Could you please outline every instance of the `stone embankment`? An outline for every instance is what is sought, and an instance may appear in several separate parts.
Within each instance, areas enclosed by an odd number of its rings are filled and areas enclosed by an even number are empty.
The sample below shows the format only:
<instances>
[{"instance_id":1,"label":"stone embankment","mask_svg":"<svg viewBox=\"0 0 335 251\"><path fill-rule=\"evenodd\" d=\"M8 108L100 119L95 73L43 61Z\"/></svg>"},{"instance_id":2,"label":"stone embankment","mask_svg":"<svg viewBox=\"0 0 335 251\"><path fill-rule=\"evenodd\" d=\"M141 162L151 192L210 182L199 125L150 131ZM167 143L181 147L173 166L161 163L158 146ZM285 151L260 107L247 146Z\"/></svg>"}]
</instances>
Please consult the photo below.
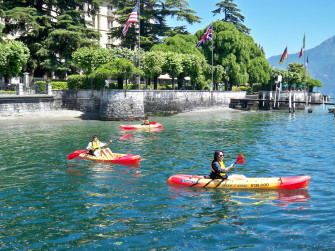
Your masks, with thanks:
<instances>
[{"instance_id":1,"label":"stone embankment","mask_svg":"<svg viewBox=\"0 0 335 251\"><path fill-rule=\"evenodd\" d=\"M100 91L88 90L80 90L76 91L72 90L53 90L51 95L17 95L0 96L0 117L9 116L13 116L26 113L37 112L54 111L64 109L79 111L90 114L95 114L102 120L121 120L138 119L142 118L146 115L161 115L192 111L200 109L220 107L224 108L229 106L231 98L243 98L246 94L245 92L195 91L170 91L140 90L123 91L121 90L104 90Z\"/></svg>"}]
</instances>

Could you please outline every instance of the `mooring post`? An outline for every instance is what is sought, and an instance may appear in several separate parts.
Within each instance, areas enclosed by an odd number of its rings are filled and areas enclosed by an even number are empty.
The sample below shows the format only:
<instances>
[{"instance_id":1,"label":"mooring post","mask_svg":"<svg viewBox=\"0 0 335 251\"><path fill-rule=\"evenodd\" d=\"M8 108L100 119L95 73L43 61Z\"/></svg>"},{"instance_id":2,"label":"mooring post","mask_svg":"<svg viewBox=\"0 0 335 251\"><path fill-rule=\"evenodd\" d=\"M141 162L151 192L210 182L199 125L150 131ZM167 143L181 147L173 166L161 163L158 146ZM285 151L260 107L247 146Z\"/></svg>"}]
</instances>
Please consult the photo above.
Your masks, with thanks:
<instances>
[{"instance_id":1,"label":"mooring post","mask_svg":"<svg viewBox=\"0 0 335 251\"><path fill-rule=\"evenodd\" d=\"M325 104L324 100L324 96L322 96L322 108L324 111L325 107L325 105L324 102Z\"/></svg>"},{"instance_id":2,"label":"mooring post","mask_svg":"<svg viewBox=\"0 0 335 251\"><path fill-rule=\"evenodd\" d=\"M292 104L291 95L292 97L291 93L292 94L290 90L289 95L289 113L291 113L291 108Z\"/></svg>"},{"instance_id":3,"label":"mooring post","mask_svg":"<svg viewBox=\"0 0 335 251\"><path fill-rule=\"evenodd\" d=\"M263 90L263 109L265 105L264 99L265 101L265 92Z\"/></svg>"}]
</instances>

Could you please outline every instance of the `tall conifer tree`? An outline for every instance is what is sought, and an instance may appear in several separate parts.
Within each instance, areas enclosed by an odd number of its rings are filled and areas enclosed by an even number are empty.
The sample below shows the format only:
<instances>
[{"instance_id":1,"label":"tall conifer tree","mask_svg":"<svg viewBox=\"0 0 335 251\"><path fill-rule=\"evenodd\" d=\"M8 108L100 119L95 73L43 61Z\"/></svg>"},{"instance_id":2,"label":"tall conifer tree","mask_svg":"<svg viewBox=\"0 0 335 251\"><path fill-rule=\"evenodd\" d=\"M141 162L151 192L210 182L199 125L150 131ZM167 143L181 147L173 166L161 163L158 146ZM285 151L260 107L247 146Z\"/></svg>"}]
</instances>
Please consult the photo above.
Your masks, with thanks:
<instances>
[{"instance_id":1,"label":"tall conifer tree","mask_svg":"<svg viewBox=\"0 0 335 251\"><path fill-rule=\"evenodd\" d=\"M190 9L187 0L168 0L164 1L152 0L141 0L138 8L140 8L140 20L141 48L148 50L159 41L159 37L163 37L174 32L174 27L170 27L167 23L167 17L175 18L180 21L184 21L190 24L200 21L200 17L196 16L194 11ZM111 4L119 11L115 11L115 21L120 22L120 27L112 28L110 34L113 38L121 40L121 46L133 49L138 43L138 25L134 24L130 26L126 36L122 37L122 30L137 0L131 1L132 2L127 1L111 0ZM183 32L185 27L177 27Z\"/></svg>"},{"instance_id":2,"label":"tall conifer tree","mask_svg":"<svg viewBox=\"0 0 335 251\"><path fill-rule=\"evenodd\" d=\"M29 48L31 56L29 58L27 67L29 72L42 77L46 72L49 76L53 73L62 78L65 74L73 70L73 65L71 61L71 54L78 48L85 46L96 44L100 34L89 27L88 23L84 18L84 14L93 15L99 10L99 0L33 0L29 1L23 0L7 0L5 1L0 1L0 7L3 11L0 14L4 21L4 26L3 33L14 35L16 40L21 41Z\"/></svg>"},{"instance_id":3,"label":"tall conifer tree","mask_svg":"<svg viewBox=\"0 0 335 251\"><path fill-rule=\"evenodd\" d=\"M223 22L229 22L233 24L238 30L246 34L249 34L250 30L250 29L246 27L243 23L245 18L240 12L241 10L237 8L237 4L234 3L234 0L225 0L215 4L218 8L213 11L214 15L223 13L225 15L222 19Z\"/></svg>"}]
</instances>

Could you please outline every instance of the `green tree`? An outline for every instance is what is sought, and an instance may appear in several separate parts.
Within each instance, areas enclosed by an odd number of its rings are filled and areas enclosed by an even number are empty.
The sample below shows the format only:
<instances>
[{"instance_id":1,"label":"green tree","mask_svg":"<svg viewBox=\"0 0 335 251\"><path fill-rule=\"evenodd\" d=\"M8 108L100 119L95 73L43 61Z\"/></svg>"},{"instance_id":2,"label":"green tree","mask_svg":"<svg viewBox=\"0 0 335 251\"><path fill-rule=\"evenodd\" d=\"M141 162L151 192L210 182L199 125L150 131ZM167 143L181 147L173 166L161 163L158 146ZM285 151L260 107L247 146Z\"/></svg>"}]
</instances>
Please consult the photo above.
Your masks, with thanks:
<instances>
[{"instance_id":1,"label":"green tree","mask_svg":"<svg viewBox=\"0 0 335 251\"><path fill-rule=\"evenodd\" d=\"M173 85L173 89L175 89L175 79L179 74L183 72L182 59L183 56L180 54L172 52L166 52L165 55L164 64L162 67L163 69L163 73L168 73L172 78Z\"/></svg>"},{"instance_id":2,"label":"green tree","mask_svg":"<svg viewBox=\"0 0 335 251\"><path fill-rule=\"evenodd\" d=\"M275 90L276 83L278 79L278 77L280 74L280 73L279 69L278 69L273 66L270 69L270 78L269 82L265 84L265 90L271 91Z\"/></svg>"},{"instance_id":3,"label":"green tree","mask_svg":"<svg viewBox=\"0 0 335 251\"><path fill-rule=\"evenodd\" d=\"M73 60L73 64L78 68L84 71L84 74L88 75L89 74L98 67L111 61L115 59L108 49L106 49L98 47L90 46L92 47L83 47L77 50L73 53L72 54ZM90 87L92 90L93 86L93 78L90 78Z\"/></svg>"},{"instance_id":4,"label":"green tree","mask_svg":"<svg viewBox=\"0 0 335 251\"><path fill-rule=\"evenodd\" d=\"M224 70L223 80L226 82L225 86L227 90L231 90L233 85L239 86L244 85L248 82L252 84L256 81L261 81L261 83L267 83L270 78L270 67L261 49L254 41L252 37L241 32L231 23L224 23L221 21L217 21L213 23L213 27L214 53L213 64L223 66ZM207 42L205 46L201 47L199 50L205 55L207 62L211 62L212 58L212 48L210 42ZM207 28L197 32L196 35L200 40ZM256 78L256 73L261 74L259 79ZM249 73L252 75L251 82L249 80Z\"/></svg>"},{"instance_id":5,"label":"green tree","mask_svg":"<svg viewBox=\"0 0 335 251\"><path fill-rule=\"evenodd\" d=\"M311 77L307 72L303 65L303 64L298 63L294 62L296 63L290 63L289 66L288 70L291 74L292 73L289 77L289 82L290 86L295 85L296 85L297 89L299 87L304 87L305 89L306 83L307 81L308 83Z\"/></svg>"},{"instance_id":6,"label":"green tree","mask_svg":"<svg viewBox=\"0 0 335 251\"><path fill-rule=\"evenodd\" d=\"M86 7L85 12L89 15L94 15L99 9L99 0L51 0L47 1L39 0L34 1L16 0L8 0L4 1L0 1L0 9L3 10L0 14L4 21L5 26L3 32L6 34L13 34L17 36L16 40L21 41L29 48L31 55L28 61L27 67L29 72L34 75L40 75L56 73L62 76L67 72L72 73L74 70L71 60L72 53L78 48L96 43L100 35L98 32L88 27L89 23L83 18L84 8Z\"/></svg>"},{"instance_id":7,"label":"green tree","mask_svg":"<svg viewBox=\"0 0 335 251\"><path fill-rule=\"evenodd\" d=\"M140 24L141 46L143 49L148 50L159 41L159 37L163 37L167 34L171 34L174 28L169 26L167 23L167 18L175 18L179 21L184 21L190 24L197 22L201 19L197 16L196 16L194 11L189 8L186 0L169 0L165 1L151 0L142 0L139 7L140 11ZM125 37L122 35L122 31L136 2L137 1L127 1L111 0L111 4L116 7L117 11L115 11L115 19L120 25L120 26L112 28L110 34L113 38L121 40L121 46L129 48L134 48L138 43L138 24L131 24Z\"/></svg>"},{"instance_id":8,"label":"green tree","mask_svg":"<svg viewBox=\"0 0 335 251\"><path fill-rule=\"evenodd\" d=\"M195 45L197 44L197 37L193 35L175 35L175 36L162 39L160 43L159 44L155 44L151 49L151 51L160 51L169 52L167 51L185 54L201 54L200 51L195 49Z\"/></svg>"},{"instance_id":9,"label":"green tree","mask_svg":"<svg viewBox=\"0 0 335 251\"><path fill-rule=\"evenodd\" d=\"M8 82L8 79L14 76L16 76L26 67L27 61L30 55L29 50L22 42L14 41L8 40L10 41L5 41L4 43L0 43L0 75L4 77Z\"/></svg>"},{"instance_id":10,"label":"green tree","mask_svg":"<svg viewBox=\"0 0 335 251\"><path fill-rule=\"evenodd\" d=\"M225 0L216 4L217 8L213 11L214 15L223 13L224 17L222 19L223 22L229 22L233 24L238 30L244 33L249 34L251 29L247 28L244 24L243 25L245 17L241 14L240 13L241 10L237 8L237 4L234 3L234 0Z\"/></svg>"},{"instance_id":11,"label":"green tree","mask_svg":"<svg viewBox=\"0 0 335 251\"><path fill-rule=\"evenodd\" d=\"M296 63L289 63L289 72L293 72L302 74L307 73L303 65L303 64L295 62Z\"/></svg>"},{"instance_id":12,"label":"green tree","mask_svg":"<svg viewBox=\"0 0 335 251\"><path fill-rule=\"evenodd\" d=\"M83 70L86 75L90 74L93 71L100 66L116 59L111 53L110 50L104 48L96 47L83 47L78 49L72 54L73 60L74 65L78 68Z\"/></svg>"},{"instance_id":13,"label":"green tree","mask_svg":"<svg viewBox=\"0 0 335 251\"><path fill-rule=\"evenodd\" d=\"M162 72L165 58L165 53L160 51L155 51L151 52L148 52L144 53L142 58L141 60L143 65L141 69L142 69L145 75L145 76L149 78L150 81L151 77L154 81L154 89L157 90L157 82L158 78Z\"/></svg>"},{"instance_id":14,"label":"green tree","mask_svg":"<svg viewBox=\"0 0 335 251\"><path fill-rule=\"evenodd\" d=\"M112 62L102 65L92 72L89 76L92 78L97 78L95 77L100 76L103 78L112 78L117 79L118 83L118 89L123 89L123 80L126 80L134 76L143 74L144 73L137 68L136 68L133 63L125 59L121 58L117 59Z\"/></svg>"},{"instance_id":15,"label":"green tree","mask_svg":"<svg viewBox=\"0 0 335 251\"><path fill-rule=\"evenodd\" d=\"M223 66L221 65L216 65L215 67L214 65L213 72L213 81L214 89L216 90L220 89L219 88L218 84L222 81L223 77L223 75L225 72L225 70Z\"/></svg>"},{"instance_id":16,"label":"green tree","mask_svg":"<svg viewBox=\"0 0 335 251\"><path fill-rule=\"evenodd\" d=\"M182 56L183 75L183 79L186 75L190 77L193 88L194 89L196 88L196 84L200 84L201 81L206 70L207 63L205 58L203 55L191 54L186 54Z\"/></svg>"},{"instance_id":17,"label":"green tree","mask_svg":"<svg viewBox=\"0 0 335 251\"><path fill-rule=\"evenodd\" d=\"M118 46L119 47L114 47L110 49L110 52L115 59L118 59L123 58L129 61L135 63L133 64L138 64L138 50L132 50L124 47ZM141 49L140 49L140 54L143 54L145 50Z\"/></svg>"},{"instance_id":18,"label":"green tree","mask_svg":"<svg viewBox=\"0 0 335 251\"><path fill-rule=\"evenodd\" d=\"M323 87L322 83L318 80L314 79L310 79L308 83L309 92L313 92L313 88L316 87Z\"/></svg>"},{"instance_id":19,"label":"green tree","mask_svg":"<svg viewBox=\"0 0 335 251\"><path fill-rule=\"evenodd\" d=\"M4 27L3 24L0 23L0 43L3 43L4 41L4 37L7 37L5 36L7 35L2 32ZM1 9L0 12L1 13ZM1 14L0 15L1 17Z\"/></svg>"},{"instance_id":20,"label":"green tree","mask_svg":"<svg viewBox=\"0 0 335 251\"><path fill-rule=\"evenodd\" d=\"M264 85L269 82L270 78L271 69L267 60L263 57L256 57L252 59L251 58L250 63L247 72L248 72L249 82L252 83L262 83L262 88L264 91Z\"/></svg>"}]
</instances>

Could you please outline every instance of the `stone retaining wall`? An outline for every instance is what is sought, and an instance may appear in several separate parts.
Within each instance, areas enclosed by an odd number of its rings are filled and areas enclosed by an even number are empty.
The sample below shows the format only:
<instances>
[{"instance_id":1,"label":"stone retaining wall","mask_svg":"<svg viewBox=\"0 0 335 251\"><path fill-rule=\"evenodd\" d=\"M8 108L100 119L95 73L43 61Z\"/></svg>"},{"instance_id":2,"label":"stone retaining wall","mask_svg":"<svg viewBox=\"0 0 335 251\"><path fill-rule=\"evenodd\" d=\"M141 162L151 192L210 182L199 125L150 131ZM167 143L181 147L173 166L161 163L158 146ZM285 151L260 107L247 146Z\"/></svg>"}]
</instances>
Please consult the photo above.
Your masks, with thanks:
<instances>
[{"instance_id":1,"label":"stone retaining wall","mask_svg":"<svg viewBox=\"0 0 335 251\"><path fill-rule=\"evenodd\" d=\"M54 97L51 95L35 95L33 96L29 95L25 96L9 95L0 95L0 116L4 117L17 115L18 114L28 113L42 111L51 111L55 109L54 102Z\"/></svg>"},{"instance_id":2,"label":"stone retaining wall","mask_svg":"<svg viewBox=\"0 0 335 251\"><path fill-rule=\"evenodd\" d=\"M171 114L205 108L216 107L228 107L231 98L241 98L245 97L246 92L194 91L175 91L135 90L126 91L122 90L103 90L99 91L91 90L53 90L53 95L35 95L17 96L11 95L11 98L0 97L0 115L7 113L13 114L43 111L50 111L60 109L78 110L87 113L94 113L98 115L101 120L128 120L131 118L139 119L147 115Z\"/></svg>"},{"instance_id":3,"label":"stone retaining wall","mask_svg":"<svg viewBox=\"0 0 335 251\"><path fill-rule=\"evenodd\" d=\"M131 90L133 91L122 92L108 91L103 93L103 97L101 103L99 115L101 120L127 120L130 118L142 118L146 115L157 115L177 113L212 107L229 107L230 98L245 97L245 92L220 92L198 91L141 91Z\"/></svg>"}]
</instances>

